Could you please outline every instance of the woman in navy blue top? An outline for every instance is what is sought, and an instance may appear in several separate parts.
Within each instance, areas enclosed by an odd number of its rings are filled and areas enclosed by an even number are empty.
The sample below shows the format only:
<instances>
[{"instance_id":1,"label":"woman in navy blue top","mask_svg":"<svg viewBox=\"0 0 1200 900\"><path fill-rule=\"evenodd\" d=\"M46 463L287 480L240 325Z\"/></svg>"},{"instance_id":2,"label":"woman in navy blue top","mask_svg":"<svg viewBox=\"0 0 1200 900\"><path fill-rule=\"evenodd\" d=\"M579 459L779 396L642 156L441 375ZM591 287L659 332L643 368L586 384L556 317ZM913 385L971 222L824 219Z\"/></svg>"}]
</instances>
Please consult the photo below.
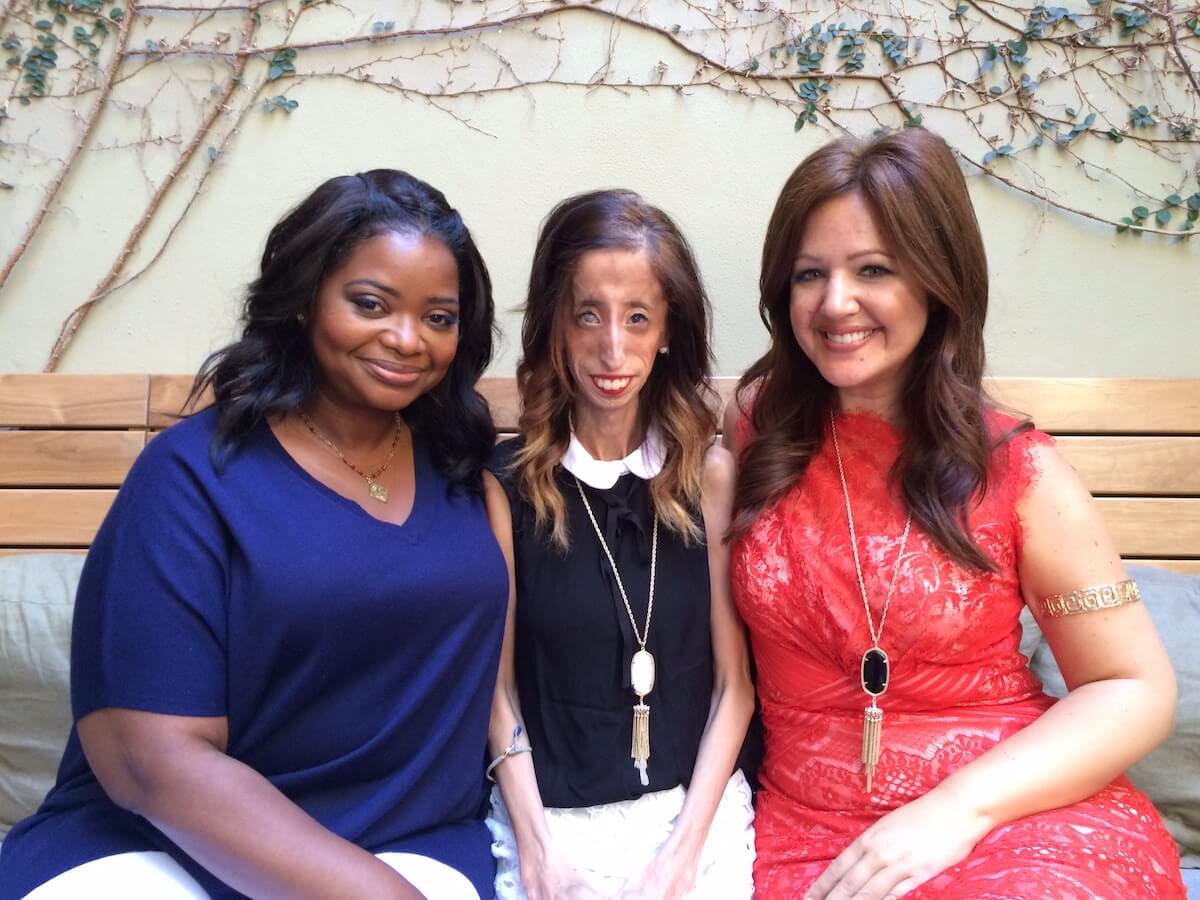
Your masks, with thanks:
<instances>
[{"instance_id":1,"label":"woman in navy blue top","mask_svg":"<svg viewBox=\"0 0 1200 900\"><path fill-rule=\"evenodd\" d=\"M328 180L273 229L246 303L244 336L206 362L197 387L212 386L216 403L155 438L137 461L92 546L78 590L72 649L72 702L76 722L54 787L39 811L12 830L0 856L0 898L108 895L116 887L123 897L488 897L493 877L482 765L507 598L508 573L488 520L500 488L480 470L495 439L487 409L473 385L490 358L493 304L487 271L458 213L432 187L399 171L380 170Z\"/></svg>"}]
</instances>

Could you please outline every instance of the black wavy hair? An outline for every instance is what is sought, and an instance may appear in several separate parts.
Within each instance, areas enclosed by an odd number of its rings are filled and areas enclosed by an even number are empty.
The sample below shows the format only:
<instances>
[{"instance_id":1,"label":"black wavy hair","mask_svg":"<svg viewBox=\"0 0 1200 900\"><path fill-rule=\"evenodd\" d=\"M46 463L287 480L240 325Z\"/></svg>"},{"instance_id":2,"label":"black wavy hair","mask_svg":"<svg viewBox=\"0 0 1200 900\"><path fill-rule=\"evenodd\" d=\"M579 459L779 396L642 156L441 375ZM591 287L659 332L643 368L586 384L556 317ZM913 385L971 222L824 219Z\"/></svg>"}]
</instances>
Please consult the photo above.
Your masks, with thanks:
<instances>
[{"instance_id":1,"label":"black wavy hair","mask_svg":"<svg viewBox=\"0 0 1200 900\"><path fill-rule=\"evenodd\" d=\"M262 257L259 276L249 287L243 310L241 338L207 357L193 383L189 404L211 386L218 420L211 452L218 464L269 417L297 410L317 387L320 376L305 323L311 322L319 288L330 273L341 267L360 243L382 233L395 232L436 238L445 244L456 260L460 287L459 340L456 355L443 381L402 411L408 424L427 438L435 465L453 486L480 490L480 472L494 445L495 432L486 402L474 387L491 359L495 329L492 287L487 268L461 217L439 190L401 170L377 169L356 175L335 177L324 182L271 229Z\"/></svg>"}]
</instances>

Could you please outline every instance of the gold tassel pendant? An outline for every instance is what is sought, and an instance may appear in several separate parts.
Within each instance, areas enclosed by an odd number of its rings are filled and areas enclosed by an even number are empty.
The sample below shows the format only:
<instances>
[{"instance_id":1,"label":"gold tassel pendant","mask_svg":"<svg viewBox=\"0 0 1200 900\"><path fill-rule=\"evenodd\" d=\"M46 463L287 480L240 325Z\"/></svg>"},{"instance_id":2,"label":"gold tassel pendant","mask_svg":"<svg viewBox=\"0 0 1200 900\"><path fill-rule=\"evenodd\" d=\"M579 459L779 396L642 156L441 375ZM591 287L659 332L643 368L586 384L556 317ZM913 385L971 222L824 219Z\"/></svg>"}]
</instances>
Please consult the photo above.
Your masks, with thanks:
<instances>
[{"instance_id":1,"label":"gold tassel pendant","mask_svg":"<svg viewBox=\"0 0 1200 900\"><path fill-rule=\"evenodd\" d=\"M634 713L632 734L631 753L635 766L639 771L642 786L648 786L647 766L650 755L649 720L649 706L644 703L644 698L639 696L639 701L634 707Z\"/></svg>"},{"instance_id":2,"label":"gold tassel pendant","mask_svg":"<svg viewBox=\"0 0 1200 900\"><path fill-rule=\"evenodd\" d=\"M875 770L880 756L881 733L883 713L872 697L872 704L864 710L862 752L867 794L871 792Z\"/></svg>"}]
</instances>

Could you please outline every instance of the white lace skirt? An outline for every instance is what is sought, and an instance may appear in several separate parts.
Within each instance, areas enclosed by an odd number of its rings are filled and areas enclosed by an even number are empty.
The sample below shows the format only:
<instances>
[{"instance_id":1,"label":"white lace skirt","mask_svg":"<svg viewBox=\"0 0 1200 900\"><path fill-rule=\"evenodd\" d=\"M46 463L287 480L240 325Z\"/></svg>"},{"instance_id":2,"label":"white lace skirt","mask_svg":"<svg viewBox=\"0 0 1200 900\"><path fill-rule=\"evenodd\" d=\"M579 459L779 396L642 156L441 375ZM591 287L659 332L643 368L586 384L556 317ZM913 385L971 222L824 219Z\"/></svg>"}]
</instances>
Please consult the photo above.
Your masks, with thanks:
<instances>
[{"instance_id":1,"label":"white lace skirt","mask_svg":"<svg viewBox=\"0 0 1200 900\"><path fill-rule=\"evenodd\" d=\"M545 808L547 825L556 844L579 875L603 896L615 895L627 879L641 871L667 839L684 802L685 789L678 787L626 801L583 808ZM688 896L697 900L742 900L753 896L752 868L754 859L753 811L750 787L739 769L727 783L709 831L698 868L696 886ZM497 861L496 896L500 900L527 900L520 875L517 849L509 815L498 789L493 788L487 824L492 836L492 851Z\"/></svg>"}]
</instances>

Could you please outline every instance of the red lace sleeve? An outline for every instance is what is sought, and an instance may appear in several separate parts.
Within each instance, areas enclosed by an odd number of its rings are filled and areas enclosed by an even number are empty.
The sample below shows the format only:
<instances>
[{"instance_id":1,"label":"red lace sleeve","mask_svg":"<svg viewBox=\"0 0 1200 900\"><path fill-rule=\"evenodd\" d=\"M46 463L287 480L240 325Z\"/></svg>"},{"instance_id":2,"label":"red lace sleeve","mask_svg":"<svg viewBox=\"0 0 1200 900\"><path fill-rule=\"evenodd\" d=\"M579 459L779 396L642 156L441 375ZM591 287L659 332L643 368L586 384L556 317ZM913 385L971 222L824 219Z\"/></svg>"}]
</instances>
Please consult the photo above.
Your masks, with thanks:
<instances>
[{"instance_id":1,"label":"red lace sleeve","mask_svg":"<svg viewBox=\"0 0 1200 900\"><path fill-rule=\"evenodd\" d=\"M1054 445L1053 437L1035 429L1012 433L1019 427L1021 420L1005 414L994 412L989 414L988 420L991 433L1002 442L994 453L989 490L999 507L1010 511L1013 527L1017 560L1021 558L1024 539L1023 527L1017 508L1021 500L1040 477L1041 473L1036 460L1037 447Z\"/></svg>"}]
</instances>

